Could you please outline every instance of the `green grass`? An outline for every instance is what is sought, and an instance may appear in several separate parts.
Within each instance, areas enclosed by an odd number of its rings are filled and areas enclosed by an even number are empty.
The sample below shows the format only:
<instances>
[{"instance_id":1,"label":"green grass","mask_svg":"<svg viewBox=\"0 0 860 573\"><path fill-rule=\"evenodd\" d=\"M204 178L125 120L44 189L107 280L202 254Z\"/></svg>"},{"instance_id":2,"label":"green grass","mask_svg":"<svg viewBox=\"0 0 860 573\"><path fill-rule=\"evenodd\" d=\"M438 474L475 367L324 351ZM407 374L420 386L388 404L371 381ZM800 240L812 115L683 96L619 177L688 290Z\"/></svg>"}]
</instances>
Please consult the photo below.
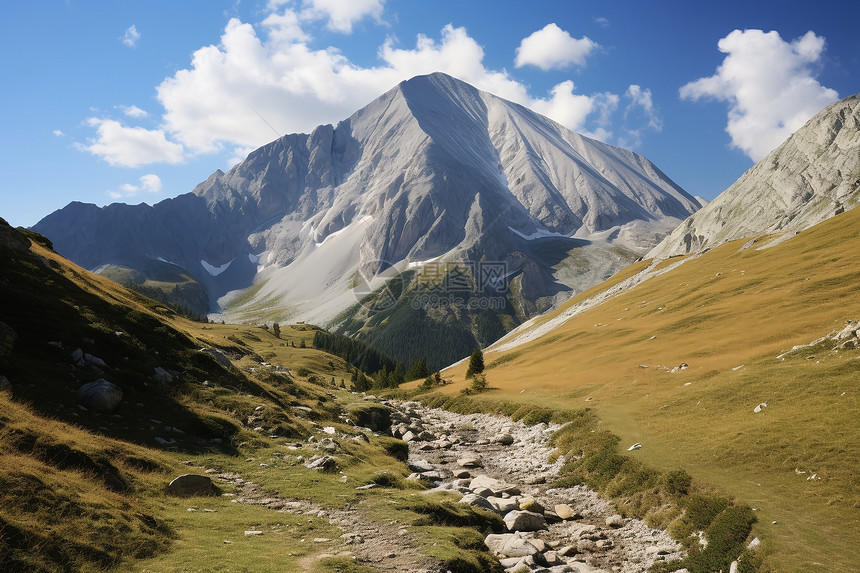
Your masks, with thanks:
<instances>
[{"instance_id":1,"label":"green grass","mask_svg":"<svg viewBox=\"0 0 860 573\"><path fill-rule=\"evenodd\" d=\"M280 337L261 327L207 324L186 320L167 307L74 266L46 248L47 242L32 233L23 236L0 223L0 319L14 334L0 345L0 371L12 381L12 391L0 392L0 569L4 571L293 571L366 573L373 569L345 554L339 542L313 542L313 538L339 539L340 532L323 517L287 514L259 506L231 503L228 497L173 498L166 494L166 485L174 476L211 470L236 472L272 497L306 500L330 511L350 506L370 527L396 521L409 524L426 517L410 509L424 486L407 478L403 441L370 435L340 419L348 412L363 423L385 428L384 410L330 384L350 377L344 360L310 347L316 328L310 325L281 326ZM74 398L78 386L101 376L118 383L125 394L122 403L109 415L80 410ZM308 439L323 425L338 429L335 472L323 473L306 468L300 461L320 453ZM415 533L416 543L427 553L459 537L459 525L437 524ZM449 558L463 567L487 559L482 549L452 545ZM79 347L108 363L99 369L71 364L70 352ZM198 349L203 346L220 348L233 362L226 370ZM175 372L171 384L152 380L156 366ZM357 486L374 483L381 488L356 492ZM264 531L261 537L243 535L251 529ZM164 446L155 440L166 436L175 441Z\"/></svg>"}]
</instances>

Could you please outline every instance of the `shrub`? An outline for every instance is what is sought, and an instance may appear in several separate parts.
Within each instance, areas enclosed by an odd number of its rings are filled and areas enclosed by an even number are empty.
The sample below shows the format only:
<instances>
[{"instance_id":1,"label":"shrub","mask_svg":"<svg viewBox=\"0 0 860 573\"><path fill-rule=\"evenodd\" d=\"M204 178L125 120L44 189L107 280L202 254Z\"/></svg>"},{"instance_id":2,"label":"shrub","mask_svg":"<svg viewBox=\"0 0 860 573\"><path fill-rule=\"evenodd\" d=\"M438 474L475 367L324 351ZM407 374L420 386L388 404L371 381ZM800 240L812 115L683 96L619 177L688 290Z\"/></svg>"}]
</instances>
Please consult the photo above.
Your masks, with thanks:
<instances>
[{"instance_id":1,"label":"shrub","mask_svg":"<svg viewBox=\"0 0 860 573\"><path fill-rule=\"evenodd\" d=\"M687 495L692 482L692 478L684 469L677 469L669 472L665 475L664 480L665 486L668 493L679 497Z\"/></svg>"}]
</instances>

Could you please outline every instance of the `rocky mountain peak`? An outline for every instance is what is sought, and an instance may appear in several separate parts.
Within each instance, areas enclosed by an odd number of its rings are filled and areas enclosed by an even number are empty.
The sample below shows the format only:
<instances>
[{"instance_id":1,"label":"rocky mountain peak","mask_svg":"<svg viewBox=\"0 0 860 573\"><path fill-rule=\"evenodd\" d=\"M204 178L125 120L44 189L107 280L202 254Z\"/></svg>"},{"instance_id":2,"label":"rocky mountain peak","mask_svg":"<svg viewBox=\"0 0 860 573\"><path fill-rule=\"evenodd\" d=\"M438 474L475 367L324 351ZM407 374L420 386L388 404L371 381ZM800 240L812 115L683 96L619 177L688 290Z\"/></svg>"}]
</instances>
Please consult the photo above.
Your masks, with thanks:
<instances>
[{"instance_id":1,"label":"rocky mountain peak","mask_svg":"<svg viewBox=\"0 0 860 573\"><path fill-rule=\"evenodd\" d=\"M817 114L776 149L750 169L735 183L705 207L693 215L645 256L651 258L662 258L699 251L732 240L758 235L775 233L790 236L855 206L860 202L860 93L834 103Z\"/></svg>"}]
</instances>

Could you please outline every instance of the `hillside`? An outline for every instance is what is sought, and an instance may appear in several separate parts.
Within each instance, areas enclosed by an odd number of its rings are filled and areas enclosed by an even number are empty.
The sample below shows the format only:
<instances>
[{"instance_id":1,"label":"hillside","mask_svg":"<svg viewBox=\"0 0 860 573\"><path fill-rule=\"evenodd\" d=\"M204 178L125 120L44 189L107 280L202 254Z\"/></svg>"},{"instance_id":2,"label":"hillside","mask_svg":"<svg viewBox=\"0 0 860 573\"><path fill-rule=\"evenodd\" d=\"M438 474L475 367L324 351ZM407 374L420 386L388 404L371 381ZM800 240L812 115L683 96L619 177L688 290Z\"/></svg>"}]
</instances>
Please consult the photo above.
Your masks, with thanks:
<instances>
[{"instance_id":1,"label":"hillside","mask_svg":"<svg viewBox=\"0 0 860 573\"><path fill-rule=\"evenodd\" d=\"M852 209L860 202L860 93L831 104L817 114L713 201L685 221L647 254L646 258L663 258L700 251L729 241L762 234L775 234L774 241L815 225L838 213Z\"/></svg>"},{"instance_id":2,"label":"hillside","mask_svg":"<svg viewBox=\"0 0 860 573\"><path fill-rule=\"evenodd\" d=\"M301 570L317 572L439 569L458 563L463 571L493 570L492 558L463 525L491 523L467 507L451 511L449 496L414 496L428 487L419 481L406 481L405 444L377 432L390 424L389 409L367 402L340 386L350 375L343 359L310 348L316 329L307 325L282 326L278 335L263 328L190 322L160 304L75 266L53 252L47 239L25 230L14 230L0 219L0 490L0 568L3 572ZM186 473L211 478L210 495L177 496L169 493L168 483ZM79 396L79 388L100 378L122 391L118 403L110 401L113 391L91 402ZM340 536L359 531L369 539L359 546ZM431 527L411 527L424 523L437 512ZM399 523L410 530L401 533L390 523Z\"/></svg>"},{"instance_id":3,"label":"hillside","mask_svg":"<svg viewBox=\"0 0 860 573\"><path fill-rule=\"evenodd\" d=\"M596 412L609 430L621 436L619 452L638 441L643 447L626 455L663 469L682 468L698 479L715 485L756 509L759 520L753 534L763 540L766 571L856 571L860 556L857 533L860 528L860 460L857 375L860 368L860 343L855 334L860 307L856 294L860 265L860 209L839 214L777 245L759 249L773 237L729 242L698 255L655 263L643 261L508 336L485 352L488 399L505 399L557 409L586 406ZM445 391L456 392L465 386L463 363L443 373L458 382Z\"/></svg>"}]
</instances>

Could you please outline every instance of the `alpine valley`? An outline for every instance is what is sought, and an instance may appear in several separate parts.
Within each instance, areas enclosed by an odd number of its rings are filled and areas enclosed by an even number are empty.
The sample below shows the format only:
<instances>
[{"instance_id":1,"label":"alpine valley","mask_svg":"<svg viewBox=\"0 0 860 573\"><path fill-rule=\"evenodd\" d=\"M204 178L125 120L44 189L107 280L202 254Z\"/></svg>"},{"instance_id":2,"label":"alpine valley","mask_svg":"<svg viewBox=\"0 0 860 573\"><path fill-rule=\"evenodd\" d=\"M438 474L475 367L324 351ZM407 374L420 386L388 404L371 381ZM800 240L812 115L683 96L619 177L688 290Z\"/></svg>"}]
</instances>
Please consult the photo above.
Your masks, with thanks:
<instances>
[{"instance_id":1,"label":"alpine valley","mask_svg":"<svg viewBox=\"0 0 860 573\"><path fill-rule=\"evenodd\" d=\"M84 267L165 298L197 313L228 322L263 323L305 321L363 338L405 363L425 358L433 368L441 367L496 339L515 326L614 274L641 256L702 205L642 156L577 134L540 115L440 72L403 82L335 126L321 125L310 134L290 134L258 149L228 172L216 172L190 193L149 206L72 204L42 219L33 229L51 239L60 253ZM386 321L385 334L371 326Z\"/></svg>"},{"instance_id":2,"label":"alpine valley","mask_svg":"<svg viewBox=\"0 0 860 573\"><path fill-rule=\"evenodd\" d=\"M641 155L570 132L542 116L438 72L405 81L340 123L281 138L253 152L226 174L218 170L191 192L150 206L70 204L26 230L0 221L0 571L34 571L307 571L311 573L671 573L858 572L860 542L860 208L860 94L824 108L708 205L685 192Z\"/></svg>"}]
</instances>

